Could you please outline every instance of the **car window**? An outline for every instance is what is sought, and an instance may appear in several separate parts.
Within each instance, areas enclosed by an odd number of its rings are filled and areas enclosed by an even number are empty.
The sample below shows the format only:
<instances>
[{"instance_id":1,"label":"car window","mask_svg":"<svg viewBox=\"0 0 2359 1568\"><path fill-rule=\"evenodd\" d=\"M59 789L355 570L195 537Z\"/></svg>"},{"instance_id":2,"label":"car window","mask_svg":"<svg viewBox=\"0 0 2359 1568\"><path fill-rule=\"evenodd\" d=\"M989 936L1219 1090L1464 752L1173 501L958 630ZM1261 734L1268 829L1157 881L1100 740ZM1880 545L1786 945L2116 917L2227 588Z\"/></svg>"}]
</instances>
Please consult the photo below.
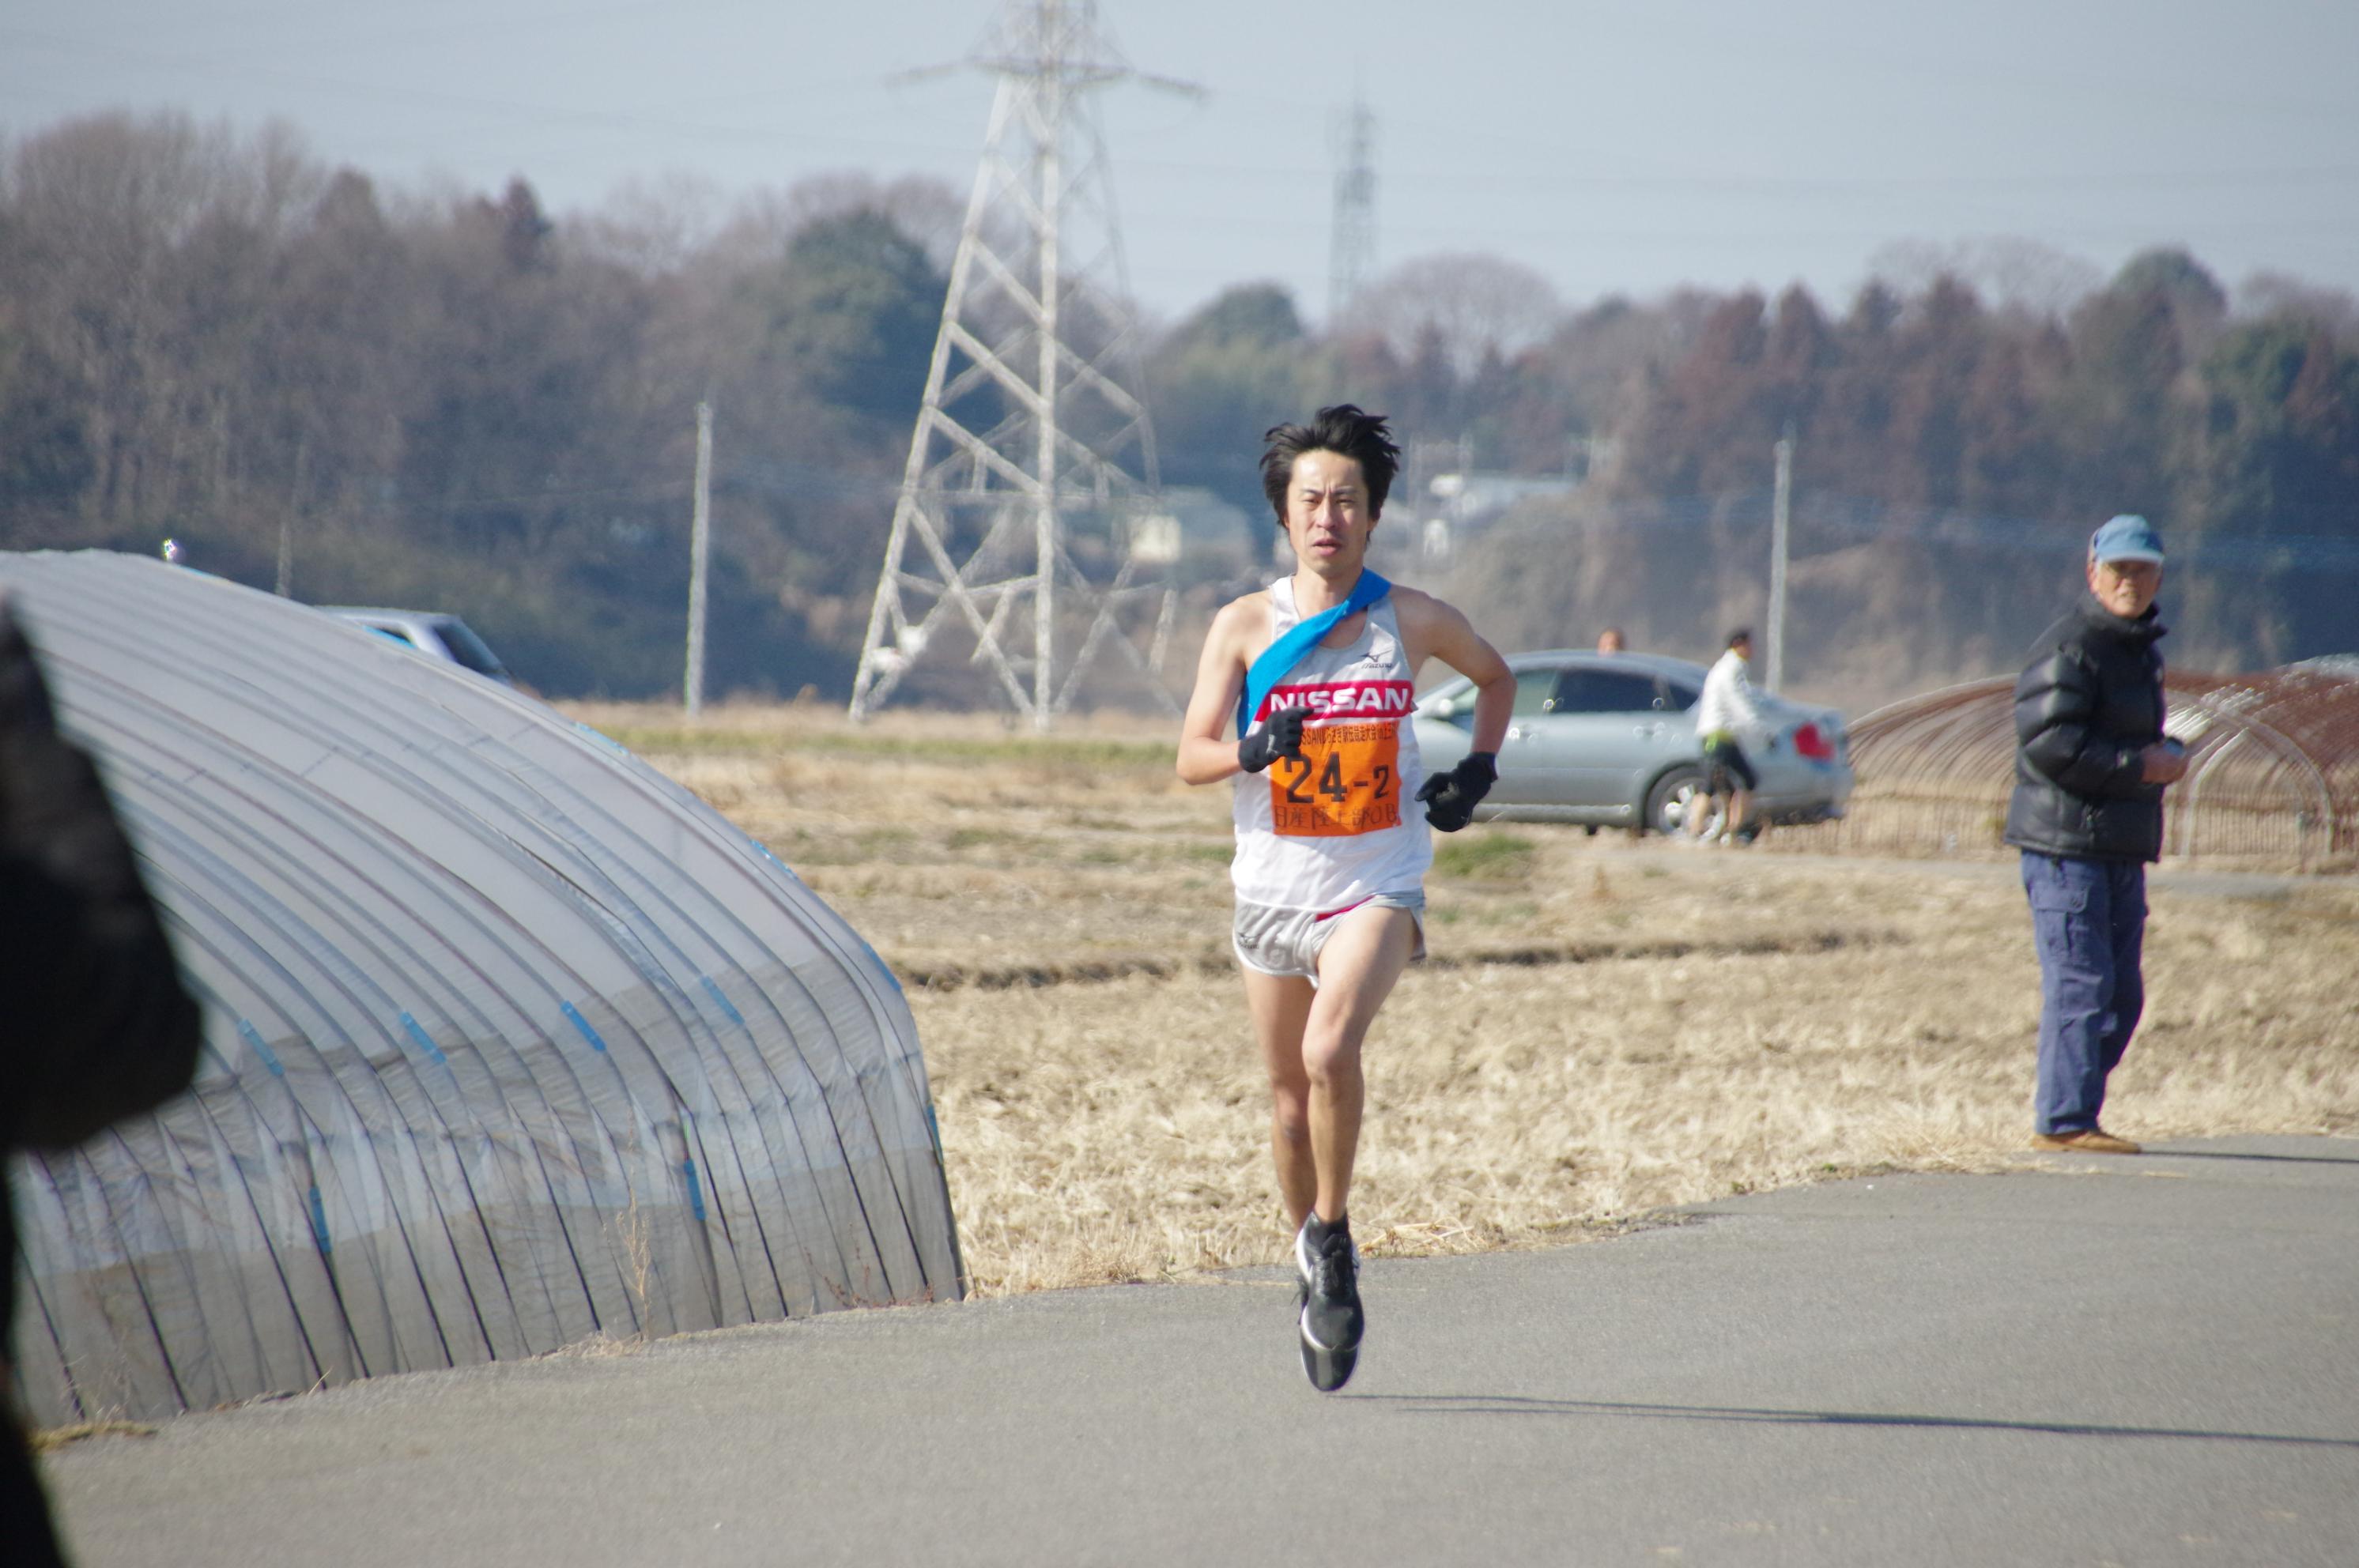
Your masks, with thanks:
<instances>
[{"instance_id":1,"label":"car window","mask_svg":"<svg viewBox=\"0 0 2359 1568\"><path fill-rule=\"evenodd\" d=\"M1551 699L1557 688L1559 671L1553 666L1516 671L1516 688L1512 715L1519 717L1536 716L1551 710Z\"/></svg>"},{"instance_id":2,"label":"car window","mask_svg":"<svg viewBox=\"0 0 2359 1568\"><path fill-rule=\"evenodd\" d=\"M1475 689L1473 682L1463 677L1456 677L1430 691L1419 699L1417 710L1420 717L1435 721L1447 723L1471 732L1473 715ZM1449 711L1442 710L1446 704Z\"/></svg>"},{"instance_id":3,"label":"car window","mask_svg":"<svg viewBox=\"0 0 2359 1568\"><path fill-rule=\"evenodd\" d=\"M475 672L497 677L506 675L505 667L484 642L462 621L454 618L437 622L436 631L455 662Z\"/></svg>"},{"instance_id":4,"label":"car window","mask_svg":"<svg viewBox=\"0 0 2359 1568\"><path fill-rule=\"evenodd\" d=\"M1651 710L1658 694L1653 677L1644 674L1581 668L1565 670L1556 695L1555 710L1559 712L1618 712Z\"/></svg>"},{"instance_id":5,"label":"car window","mask_svg":"<svg viewBox=\"0 0 2359 1568\"><path fill-rule=\"evenodd\" d=\"M1691 708L1701 697L1701 687L1682 679L1667 677L1664 683L1670 707L1682 710Z\"/></svg>"}]
</instances>

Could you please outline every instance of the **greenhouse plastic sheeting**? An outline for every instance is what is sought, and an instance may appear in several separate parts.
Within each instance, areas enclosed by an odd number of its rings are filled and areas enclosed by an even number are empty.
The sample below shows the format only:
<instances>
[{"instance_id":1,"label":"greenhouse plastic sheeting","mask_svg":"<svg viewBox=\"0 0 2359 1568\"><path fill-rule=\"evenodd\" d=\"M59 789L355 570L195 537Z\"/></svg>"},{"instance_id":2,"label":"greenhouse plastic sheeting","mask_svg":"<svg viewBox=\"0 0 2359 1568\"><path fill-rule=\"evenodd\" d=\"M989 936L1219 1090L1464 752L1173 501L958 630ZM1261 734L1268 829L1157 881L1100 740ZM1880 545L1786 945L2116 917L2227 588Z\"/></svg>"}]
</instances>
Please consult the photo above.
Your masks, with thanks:
<instances>
[{"instance_id":1,"label":"greenhouse plastic sheeting","mask_svg":"<svg viewBox=\"0 0 2359 1568\"><path fill-rule=\"evenodd\" d=\"M378 1374L534 1356L595 1336L658 1336L869 1304L955 1298L962 1275L923 1061L906 1000L875 953L788 869L693 796L604 739L522 694L301 605L150 558L83 553L0 556L0 579L45 660L63 729L95 752L205 1016L205 1049L190 1092L71 1152L14 1162L23 1269L14 1340L25 1400L37 1422L167 1413Z\"/></svg>"}]
</instances>

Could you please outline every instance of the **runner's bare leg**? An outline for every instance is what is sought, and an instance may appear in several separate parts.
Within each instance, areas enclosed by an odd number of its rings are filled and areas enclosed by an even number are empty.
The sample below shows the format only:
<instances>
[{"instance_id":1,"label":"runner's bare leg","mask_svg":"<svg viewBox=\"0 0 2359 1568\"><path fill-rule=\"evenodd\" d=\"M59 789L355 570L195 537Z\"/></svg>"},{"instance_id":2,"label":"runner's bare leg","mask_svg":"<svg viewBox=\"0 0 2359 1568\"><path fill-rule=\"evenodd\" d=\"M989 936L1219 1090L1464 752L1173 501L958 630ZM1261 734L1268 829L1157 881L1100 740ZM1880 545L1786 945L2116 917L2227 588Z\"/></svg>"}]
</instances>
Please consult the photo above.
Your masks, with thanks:
<instances>
[{"instance_id":1,"label":"runner's bare leg","mask_svg":"<svg viewBox=\"0 0 2359 1568\"><path fill-rule=\"evenodd\" d=\"M1243 972L1248 1006L1270 1080L1272 1095L1271 1145L1281 1198L1288 1213L1289 1232L1299 1228L1317 1196L1317 1176L1310 1125L1310 1084L1303 1062L1302 1042L1317 989L1306 978L1271 975L1245 968Z\"/></svg>"},{"instance_id":2,"label":"runner's bare leg","mask_svg":"<svg viewBox=\"0 0 2359 1568\"><path fill-rule=\"evenodd\" d=\"M1309 1086L1309 1121L1317 1175L1316 1209L1324 1220L1345 1217L1364 1100L1361 1047L1379 1009L1411 959L1416 946L1417 922L1409 911L1393 908L1365 908L1337 917L1340 925L1320 953L1320 982L1301 1037L1300 1058Z\"/></svg>"}]
</instances>

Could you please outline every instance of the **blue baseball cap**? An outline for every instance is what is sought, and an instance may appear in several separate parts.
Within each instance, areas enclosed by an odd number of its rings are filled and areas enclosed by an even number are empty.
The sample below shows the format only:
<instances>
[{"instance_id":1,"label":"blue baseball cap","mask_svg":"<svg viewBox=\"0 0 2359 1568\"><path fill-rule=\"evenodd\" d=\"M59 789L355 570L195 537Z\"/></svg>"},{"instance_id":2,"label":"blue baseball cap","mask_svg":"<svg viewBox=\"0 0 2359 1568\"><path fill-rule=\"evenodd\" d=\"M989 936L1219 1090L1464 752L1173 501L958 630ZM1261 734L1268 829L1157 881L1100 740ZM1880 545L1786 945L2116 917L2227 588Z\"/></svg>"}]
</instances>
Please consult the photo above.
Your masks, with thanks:
<instances>
[{"instance_id":1,"label":"blue baseball cap","mask_svg":"<svg viewBox=\"0 0 2359 1568\"><path fill-rule=\"evenodd\" d=\"M2100 562L2140 560L2160 563L2165 556L2158 532L2143 517L2136 514L2118 514L2110 519L2093 534L2089 546L2092 558Z\"/></svg>"}]
</instances>

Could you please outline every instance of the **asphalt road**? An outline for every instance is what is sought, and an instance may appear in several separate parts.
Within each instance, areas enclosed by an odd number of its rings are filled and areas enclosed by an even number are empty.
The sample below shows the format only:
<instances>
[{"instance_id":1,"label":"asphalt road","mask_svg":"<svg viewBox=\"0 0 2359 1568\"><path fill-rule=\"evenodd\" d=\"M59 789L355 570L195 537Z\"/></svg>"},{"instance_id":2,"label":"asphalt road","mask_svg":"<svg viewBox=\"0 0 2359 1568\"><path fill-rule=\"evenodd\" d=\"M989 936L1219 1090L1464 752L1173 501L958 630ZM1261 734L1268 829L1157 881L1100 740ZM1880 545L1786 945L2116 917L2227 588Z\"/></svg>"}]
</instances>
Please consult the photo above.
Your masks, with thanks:
<instances>
[{"instance_id":1,"label":"asphalt road","mask_svg":"<svg viewBox=\"0 0 2359 1568\"><path fill-rule=\"evenodd\" d=\"M925 1309L854 1313L660 1342L633 1354L408 1375L71 1445L47 1461L72 1546L84 1567L222 1565L1015 1563L2271 1564L2359 1565L2359 1140L2238 1139L2180 1144L2141 1159L2059 1156L2021 1175L1878 1177L1717 1202L1662 1228L1546 1251L1367 1265L1371 1335L1356 1380L1332 1398L1306 1386L1292 1345L1290 1287L1276 1270L1206 1284L1098 1289Z\"/></svg>"}]
</instances>

